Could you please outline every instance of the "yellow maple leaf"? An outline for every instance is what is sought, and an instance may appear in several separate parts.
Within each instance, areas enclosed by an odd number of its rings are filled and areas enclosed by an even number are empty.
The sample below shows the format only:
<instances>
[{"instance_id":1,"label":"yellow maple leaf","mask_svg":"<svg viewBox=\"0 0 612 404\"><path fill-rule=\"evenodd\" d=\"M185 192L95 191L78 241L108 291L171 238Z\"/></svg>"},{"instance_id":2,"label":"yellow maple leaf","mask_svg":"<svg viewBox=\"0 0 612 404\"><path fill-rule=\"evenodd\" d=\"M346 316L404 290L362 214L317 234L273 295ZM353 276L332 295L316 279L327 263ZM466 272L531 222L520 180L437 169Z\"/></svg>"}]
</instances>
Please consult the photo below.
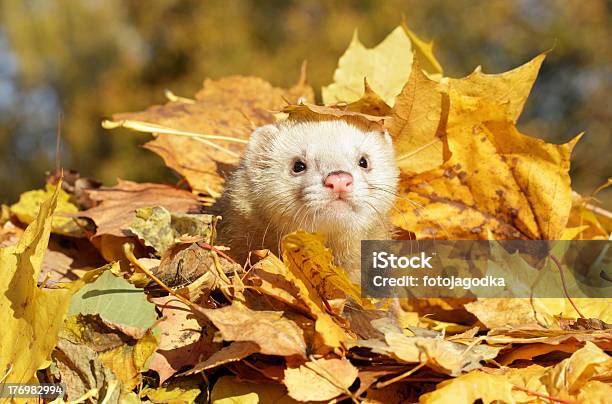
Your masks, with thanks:
<instances>
[{"instance_id":1,"label":"yellow maple leaf","mask_svg":"<svg viewBox=\"0 0 612 404\"><path fill-rule=\"evenodd\" d=\"M413 176L404 175L401 179L400 193L407 197L398 203L398 211L393 214L393 221L397 225L416 234L418 238L487 239L490 231L498 239L559 239L566 225L571 207L571 192L569 172L569 162L572 150L580 136L563 145L555 145L521 134L511 121L507 120L508 110L500 107L486 97L473 97L451 90L449 115L446 133L451 157L441 167Z\"/></svg>"},{"instance_id":2,"label":"yellow maple leaf","mask_svg":"<svg viewBox=\"0 0 612 404\"><path fill-rule=\"evenodd\" d=\"M402 23L402 27L410 39L415 50L415 55L418 62L426 72L434 77L441 77L443 73L443 69L441 65L434 55L433 52L433 41L429 42L426 42L419 38L408 26L405 20Z\"/></svg>"},{"instance_id":3,"label":"yellow maple leaf","mask_svg":"<svg viewBox=\"0 0 612 404\"><path fill-rule=\"evenodd\" d=\"M274 275L278 275L290 283L296 289L289 293L282 292L276 288L267 288L261 291L274 295L294 306L301 303L293 299L296 296L303 305L308 310L308 314L315 318L315 330L317 333L317 347L323 346L332 348L341 347L343 341L352 339L333 319L325 310L325 305L318 293L304 274L299 267L299 263L290 256L284 258L286 264L281 261L275 256L271 254L254 265L254 270L261 270ZM293 293L298 295L293 297Z\"/></svg>"},{"instance_id":4,"label":"yellow maple leaf","mask_svg":"<svg viewBox=\"0 0 612 404\"><path fill-rule=\"evenodd\" d=\"M71 289L46 289L37 287L36 281L40 273L44 254L47 248L54 214L60 193L60 183L48 199L40 205L40 210L34 221L28 226L17 245L0 249L0 323L2 327L0 334L0 380L6 383L26 383L34 380L36 370L45 367L52 351L57 342L57 336L70 302Z\"/></svg>"},{"instance_id":5,"label":"yellow maple leaf","mask_svg":"<svg viewBox=\"0 0 612 404\"><path fill-rule=\"evenodd\" d=\"M509 71L498 74L486 74L482 72L480 67L476 68L474 72L465 78L457 79L447 79L445 82L450 90L454 90L464 95L486 99L501 108L506 112L506 116L511 122L515 123L520 115L537 76L541 65L545 58L546 54L540 54L525 64Z\"/></svg>"},{"instance_id":6,"label":"yellow maple leaf","mask_svg":"<svg viewBox=\"0 0 612 404\"><path fill-rule=\"evenodd\" d=\"M343 102L347 103L359 100L364 93L364 77L371 87L389 106L393 106L396 97L400 92L410 74L413 57L411 42L403 28L399 26L390 33L382 42L372 49L366 48L359 39L356 30L348 48L339 60L337 69L334 73L334 82L322 88L322 94L323 102L328 105Z\"/></svg>"},{"instance_id":7,"label":"yellow maple leaf","mask_svg":"<svg viewBox=\"0 0 612 404\"><path fill-rule=\"evenodd\" d=\"M408 81L397 98L394 106L391 111L391 119L385 121L385 126L393 136L398 166L403 172L417 173L429 170L439 166L443 162L445 145L443 139L448 111L448 102L443 102L443 86L427 77L421 69L419 63L414 63L410 77Z\"/></svg>"},{"instance_id":8,"label":"yellow maple leaf","mask_svg":"<svg viewBox=\"0 0 612 404\"><path fill-rule=\"evenodd\" d=\"M357 303L361 304L361 292L360 287L350 281L345 270L334 265L332 251L325 247L323 236L302 231L299 231L286 235L283 240L283 246L284 256L289 261L297 264L308 280L317 291L319 295L327 299L335 298L339 297L338 292L342 292L340 296L349 296Z\"/></svg>"}]
</instances>

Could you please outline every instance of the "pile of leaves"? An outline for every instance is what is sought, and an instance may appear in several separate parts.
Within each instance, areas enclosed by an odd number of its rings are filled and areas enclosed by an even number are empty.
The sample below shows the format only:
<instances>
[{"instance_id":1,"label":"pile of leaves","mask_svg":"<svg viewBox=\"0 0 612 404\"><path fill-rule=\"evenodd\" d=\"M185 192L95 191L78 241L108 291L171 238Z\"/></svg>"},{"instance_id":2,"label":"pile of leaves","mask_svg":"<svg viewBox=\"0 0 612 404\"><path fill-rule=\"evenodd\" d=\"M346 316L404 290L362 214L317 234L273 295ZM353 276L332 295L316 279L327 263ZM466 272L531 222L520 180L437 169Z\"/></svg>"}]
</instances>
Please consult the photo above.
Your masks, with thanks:
<instances>
[{"instance_id":1,"label":"pile of leaves","mask_svg":"<svg viewBox=\"0 0 612 404\"><path fill-rule=\"evenodd\" d=\"M178 186L122 181L108 188L72 172L50 177L46 188L24 193L16 204L2 207L0 234L0 347L0 381L4 383L61 382L67 386L66 400L120 402L290 403L295 402L439 403L506 402L604 402L612 393L612 359L605 351L612 351L612 313L609 299L427 299L376 301L361 298L359 287L350 283L319 235L297 232L284 237L281 256L256 250L246 264L233 261L231 251L216 243L215 226L219 218L205 213L222 191L227 173L236 166L252 128L282 119L344 119L355 124L388 129L394 139L401 174L400 195L392 218L400 238L436 239L610 239L612 215L597 205L594 195L585 197L572 192L568 173L571 153L580 136L565 145L554 145L521 133L516 124L545 56L541 55L513 70L499 74L483 74L479 68L463 79L446 78L429 45L402 24L372 50L363 46L356 35L340 60L331 84L322 89L323 106L314 104L314 92L306 82L304 72L295 87L281 90L256 77L230 77L206 81L193 99L168 93L169 103L140 112L118 114L102 124L108 128L125 127L154 135L144 147L158 154L182 178ZM512 256L511 265L530 265L519 256Z\"/></svg>"}]
</instances>

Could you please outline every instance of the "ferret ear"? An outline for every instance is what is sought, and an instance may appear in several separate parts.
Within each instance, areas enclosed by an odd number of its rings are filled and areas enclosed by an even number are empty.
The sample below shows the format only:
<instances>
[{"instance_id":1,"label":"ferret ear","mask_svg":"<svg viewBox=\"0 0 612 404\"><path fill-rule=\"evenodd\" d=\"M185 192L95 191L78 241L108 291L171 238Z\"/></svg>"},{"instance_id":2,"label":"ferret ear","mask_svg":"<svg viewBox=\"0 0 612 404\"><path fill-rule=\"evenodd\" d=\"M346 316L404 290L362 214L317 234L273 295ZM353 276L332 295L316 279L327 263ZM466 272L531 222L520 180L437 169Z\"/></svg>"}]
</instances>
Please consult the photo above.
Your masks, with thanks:
<instances>
[{"instance_id":1,"label":"ferret ear","mask_svg":"<svg viewBox=\"0 0 612 404\"><path fill-rule=\"evenodd\" d=\"M247 151L255 151L260 150L264 148L270 144L275 136L279 133L279 127L275 124L270 124L259 127L252 132L247 145Z\"/></svg>"},{"instance_id":2,"label":"ferret ear","mask_svg":"<svg viewBox=\"0 0 612 404\"><path fill-rule=\"evenodd\" d=\"M387 129L384 129L382 133L383 135L384 140L390 145L392 146L393 144L393 140L390 134Z\"/></svg>"}]
</instances>

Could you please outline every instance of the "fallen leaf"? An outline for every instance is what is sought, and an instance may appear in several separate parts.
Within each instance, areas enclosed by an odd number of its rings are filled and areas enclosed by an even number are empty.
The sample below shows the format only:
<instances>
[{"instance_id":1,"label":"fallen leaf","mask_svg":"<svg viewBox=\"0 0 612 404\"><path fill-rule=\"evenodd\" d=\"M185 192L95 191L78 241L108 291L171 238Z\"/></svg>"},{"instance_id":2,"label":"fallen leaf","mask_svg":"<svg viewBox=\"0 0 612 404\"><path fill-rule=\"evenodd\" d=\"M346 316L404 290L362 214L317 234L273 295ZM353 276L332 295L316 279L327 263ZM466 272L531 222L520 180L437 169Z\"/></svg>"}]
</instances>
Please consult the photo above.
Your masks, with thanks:
<instances>
[{"instance_id":1,"label":"fallen leaf","mask_svg":"<svg viewBox=\"0 0 612 404\"><path fill-rule=\"evenodd\" d=\"M146 397L153 403L176 403L189 404L194 403L196 398L200 395L201 392L198 381L194 380L179 380L161 386L157 388L145 388L140 394L141 397Z\"/></svg>"},{"instance_id":2,"label":"fallen leaf","mask_svg":"<svg viewBox=\"0 0 612 404\"><path fill-rule=\"evenodd\" d=\"M224 257L216 256L209 250L202 247L197 243L177 243L166 250L162 257L158 267L152 270L153 274L155 275L168 285L174 287L184 286L191 283L205 274L210 274L207 280L206 284L210 286L209 291L218 284L222 285L226 283L222 276L216 270L217 264L221 272L226 273L230 273L243 270L240 266L231 262Z\"/></svg>"},{"instance_id":3,"label":"fallen leaf","mask_svg":"<svg viewBox=\"0 0 612 404\"><path fill-rule=\"evenodd\" d=\"M410 73L413 57L411 42L403 28L398 26L379 44L371 49L366 48L360 41L356 30L348 48L339 60L337 68L334 73L333 83L322 88L322 96L324 104L328 105L343 102L351 102L359 100L364 93L364 79L367 79L370 86L389 106L394 106L395 97L399 94Z\"/></svg>"},{"instance_id":4,"label":"fallen leaf","mask_svg":"<svg viewBox=\"0 0 612 404\"><path fill-rule=\"evenodd\" d=\"M84 229L85 225L75 218L62 215L78 212L78 208L74 204L70 202L70 195L60 189L57 198L57 211L52 221L52 226L51 230L53 233L75 237L83 237L85 234ZM55 186L48 184L45 190L34 190L26 192L20 196L19 201L10 207L12 213L23 223L29 224L35 220L42 204L52 196L55 191Z\"/></svg>"},{"instance_id":5,"label":"fallen leaf","mask_svg":"<svg viewBox=\"0 0 612 404\"><path fill-rule=\"evenodd\" d=\"M94 221L97 227L95 236L110 235L121 237L130 236L129 228L135 220L137 209L155 206L161 206L173 213L199 213L201 208L197 198L194 194L168 185L148 183L137 183L129 181L120 180L115 187L102 187L98 189L86 191L90 198L99 204L88 210L79 212L78 216L88 217Z\"/></svg>"},{"instance_id":6,"label":"fallen leaf","mask_svg":"<svg viewBox=\"0 0 612 404\"><path fill-rule=\"evenodd\" d=\"M2 272L0 279L0 322L4 330L0 333L0 373L3 383L28 383L34 379L36 370L43 368L57 342L58 334L70 302L70 297L81 283L72 285L72 289L53 289L39 288L36 283L40 273L52 226L52 222L60 192L59 184L48 199L41 204L38 214L22 235L17 245L0 249L0 265Z\"/></svg>"},{"instance_id":7,"label":"fallen leaf","mask_svg":"<svg viewBox=\"0 0 612 404\"><path fill-rule=\"evenodd\" d=\"M154 106L142 112L115 114L112 122L104 123L107 128L122 126L155 134L156 138L144 146L162 157L166 165L185 177L193 191L215 196L220 195L228 169L235 168L242 153L246 141L255 127L275 122L273 111L277 111L289 103L296 103L301 99L310 100L314 99L312 90L305 82L304 76L297 85L287 90L271 86L267 81L254 77L231 76L215 80L205 80L202 88L196 95L196 100L191 103L174 101L162 106Z\"/></svg>"},{"instance_id":8,"label":"fallen leaf","mask_svg":"<svg viewBox=\"0 0 612 404\"><path fill-rule=\"evenodd\" d=\"M212 390L210 399L212 404L261 404L265 403L286 404L294 404L299 403L287 395L286 389L281 385L269 383L250 383L240 382L236 377L228 376L222 376L215 384Z\"/></svg>"},{"instance_id":9,"label":"fallen leaf","mask_svg":"<svg viewBox=\"0 0 612 404\"><path fill-rule=\"evenodd\" d=\"M240 361L250 355L260 351L259 345L253 342L247 341L238 341L232 343L226 347L224 347L214 353L206 360L197 364L194 368L184 372L180 375L189 375L198 373L204 370L207 370L233 362Z\"/></svg>"},{"instance_id":10,"label":"fallen leaf","mask_svg":"<svg viewBox=\"0 0 612 404\"><path fill-rule=\"evenodd\" d=\"M398 332L386 332L385 341L388 346L387 353L407 363L425 363L437 372L454 376L482 367L481 361L495 358L502 347L493 347L482 344L477 344L473 346L467 346L446 340L440 337L410 337Z\"/></svg>"},{"instance_id":11,"label":"fallen leaf","mask_svg":"<svg viewBox=\"0 0 612 404\"><path fill-rule=\"evenodd\" d=\"M563 145L554 145L520 134L512 123L503 120L503 112L484 99L465 96L451 91L447 136L451 158L439 168L412 176L402 175L399 192L405 196L398 203L398 210L392 214L394 224L415 233L418 238L487 239L490 231L498 239L558 239L566 225L571 205L571 191L568 171L571 152L579 137Z\"/></svg>"},{"instance_id":12,"label":"fallen leaf","mask_svg":"<svg viewBox=\"0 0 612 404\"><path fill-rule=\"evenodd\" d=\"M184 235L195 236L201 236L203 240L207 243L211 242L213 216L205 214L195 214L173 213L161 206L156 206L137 209L135 213L135 219L128 230L137 235L140 239L144 240L145 244L154 248L159 255L163 254L175 241L179 237Z\"/></svg>"},{"instance_id":13,"label":"fallen leaf","mask_svg":"<svg viewBox=\"0 0 612 404\"><path fill-rule=\"evenodd\" d=\"M433 53L433 41L429 42L426 42L421 39L411 30L409 28L405 20L403 20L401 25L411 41L415 51L415 56L416 60L419 64L427 73L433 77L441 77L443 73L443 68L436 58Z\"/></svg>"},{"instance_id":14,"label":"fallen leaf","mask_svg":"<svg viewBox=\"0 0 612 404\"><path fill-rule=\"evenodd\" d=\"M523 109L525 103L529 95L539 71L541 65L545 58L546 54L544 53L537 56L527 63L512 70L498 74L488 74L482 73L480 66L467 77L459 79L448 79L447 85L451 92L454 91L462 95L481 99L492 104L504 111L505 118L512 123L516 123Z\"/></svg>"},{"instance_id":15,"label":"fallen leaf","mask_svg":"<svg viewBox=\"0 0 612 404\"><path fill-rule=\"evenodd\" d=\"M122 327L126 330L132 330L133 335L137 336L146 330L155 322L157 315L153 304L147 301L142 289L137 288L122 278L113 275L111 267L118 267L117 263L111 265L100 275L98 279L82 288L74 295L68 311L68 315L85 314L97 314L105 321Z\"/></svg>"},{"instance_id":16,"label":"fallen leaf","mask_svg":"<svg viewBox=\"0 0 612 404\"><path fill-rule=\"evenodd\" d=\"M378 116L366 114L349 110L348 107L334 106L323 106L306 103L302 103L297 105L288 105L281 111L287 114L289 119L296 121L311 121L334 120L342 120L359 127L363 130L368 131L381 131L385 116Z\"/></svg>"},{"instance_id":17,"label":"fallen leaf","mask_svg":"<svg viewBox=\"0 0 612 404\"><path fill-rule=\"evenodd\" d=\"M188 366L192 366L211 356L221 347L220 343L214 341L215 330L211 323L201 322L188 306L173 296L169 296L150 299L161 310L162 320L156 323L160 330L159 339L159 344L152 356L148 368L157 372L160 378L160 383L163 383L181 369Z\"/></svg>"},{"instance_id":18,"label":"fallen leaf","mask_svg":"<svg viewBox=\"0 0 612 404\"><path fill-rule=\"evenodd\" d=\"M39 282L44 282L48 286L61 282L69 282L78 279L82 273L103 266L105 262L96 248L85 238L64 237L52 234L49 241L48 248L44 256L41 274L39 278Z\"/></svg>"},{"instance_id":19,"label":"fallen leaf","mask_svg":"<svg viewBox=\"0 0 612 404\"><path fill-rule=\"evenodd\" d=\"M412 68L409 80L398 95L389 120L385 122L385 126L393 137L398 167L403 171L409 173L419 173L436 168L443 162L445 145L443 139L445 135L446 123L448 116L448 98L444 96L442 85L428 78L423 72L419 64L415 63Z\"/></svg>"},{"instance_id":20,"label":"fallen leaf","mask_svg":"<svg viewBox=\"0 0 612 404\"><path fill-rule=\"evenodd\" d=\"M57 346L53 353L53 360L58 369L62 382L66 387L66 396L64 399L75 401L93 389L97 389L97 394L93 397L102 398L106 397L110 403L114 403L118 402L121 391L120 387L109 392L113 383L120 383L111 369L105 366L95 352L88 346L81 344L77 344L64 339L59 339Z\"/></svg>"},{"instance_id":21,"label":"fallen leaf","mask_svg":"<svg viewBox=\"0 0 612 404\"><path fill-rule=\"evenodd\" d=\"M367 78L364 78L364 92L361 98L356 101L346 104L345 109L349 111L355 112L366 115L373 116L386 117L391 115L391 108L370 86L367 81ZM342 107L340 104L338 107Z\"/></svg>"},{"instance_id":22,"label":"fallen leaf","mask_svg":"<svg viewBox=\"0 0 612 404\"><path fill-rule=\"evenodd\" d=\"M326 359L312 360L303 364L297 368L287 368L284 373L284 383L288 390L290 396L296 400L306 402L330 400L348 392L348 388L353 384L358 375L358 370L346 358L340 359Z\"/></svg>"},{"instance_id":23,"label":"fallen leaf","mask_svg":"<svg viewBox=\"0 0 612 404\"><path fill-rule=\"evenodd\" d=\"M270 255L256 264L255 267L272 274L277 274L285 279L296 288L294 292L297 296L307 307L310 315L314 317L315 321L315 327L319 339L318 343L319 347L325 346L333 348L338 348L342 346L342 342L352 339L333 319L325 310L323 301L307 278L302 272L298 263L293 261L288 256L286 265L271 253Z\"/></svg>"},{"instance_id":24,"label":"fallen leaf","mask_svg":"<svg viewBox=\"0 0 612 404\"><path fill-rule=\"evenodd\" d=\"M481 400L484 404L488 404L495 401L501 401L507 403L515 403L516 401L512 393L513 385L507 379L502 376L484 373L478 371L474 371L463 376L440 383L435 391L426 394L420 397L419 404L445 404L449 402L460 404L466 404Z\"/></svg>"},{"instance_id":25,"label":"fallen leaf","mask_svg":"<svg viewBox=\"0 0 612 404\"><path fill-rule=\"evenodd\" d=\"M113 372L122 383L122 391L128 393L143 382L141 372L148 370L145 366L146 362L157 347L157 340L151 331L147 331L142 338L138 339L134 345L126 344L109 351L103 352L98 355L100 359L107 369L111 369Z\"/></svg>"},{"instance_id":26,"label":"fallen leaf","mask_svg":"<svg viewBox=\"0 0 612 404\"><path fill-rule=\"evenodd\" d=\"M253 311L235 300L231 305L217 309L202 309L201 312L207 316L219 330L224 340L229 341L250 341L259 345L261 354L288 356L295 355L305 357L306 345L304 341L303 332L294 322L283 317L283 313L274 311Z\"/></svg>"},{"instance_id":27,"label":"fallen leaf","mask_svg":"<svg viewBox=\"0 0 612 404\"><path fill-rule=\"evenodd\" d=\"M327 300L342 298L347 296L353 299L353 301L363 306L361 295L361 288L349 280L347 271L333 264L333 256L331 250L325 247L323 236L302 231L299 231L286 235L283 240L283 248L285 260L295 263L304 274L305 277L316 290L319 296Z\"/></svg>"}]
</instances>

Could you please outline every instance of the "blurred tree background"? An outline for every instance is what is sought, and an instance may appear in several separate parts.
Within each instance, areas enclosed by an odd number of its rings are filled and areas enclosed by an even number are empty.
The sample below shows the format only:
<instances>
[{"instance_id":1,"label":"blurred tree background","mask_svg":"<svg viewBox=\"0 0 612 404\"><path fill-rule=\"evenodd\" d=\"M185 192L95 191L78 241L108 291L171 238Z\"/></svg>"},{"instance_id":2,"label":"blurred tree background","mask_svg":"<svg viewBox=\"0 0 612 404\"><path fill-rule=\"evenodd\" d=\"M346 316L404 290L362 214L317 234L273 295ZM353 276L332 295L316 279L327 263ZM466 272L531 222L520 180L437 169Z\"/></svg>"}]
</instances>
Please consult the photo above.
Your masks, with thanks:
<instances>
[{"instance_id":1,"label":"blurred tree background","mask_svg":"<svg viewBox=\"0 0 612 404\"><path fill-rule=\"evenodd\" d=\"M610 128L612 113L612 27L610 23L612 4L609 0L492 0L488 1L456 0L354 0L350 1L158 0L0 0L0 202L13 202L21 192L41 186L46 172L54 168L56 131L60 114L63 143L61 153L63 166L112 185L117 177L139 181L176 181L158 158L137 146L149 137L125 131L104 131L99 121L115 112L140 110L152 104L166 102L162 92L167 88L179 95L192 96L206 77L216 78L232 74L257 75L278 86L288 86L296 81L302 61L308 59L308 80L317 89L330 82L338 59L347 46L356 27L364 44L372 46L383 38L406 16L409 26L423 38L435 40L436 53L448 76L462 77L481 64L485 72L498 73L518 66L542 51L555 47L547 58L518 126L526 133L555 142L565 142L583 130L587 133L575 151L572 173L575 189L587 194L612 175L612 142ZM601 198L612 202L612 194L609 189Z\"/></svg>"}]
</instances>

